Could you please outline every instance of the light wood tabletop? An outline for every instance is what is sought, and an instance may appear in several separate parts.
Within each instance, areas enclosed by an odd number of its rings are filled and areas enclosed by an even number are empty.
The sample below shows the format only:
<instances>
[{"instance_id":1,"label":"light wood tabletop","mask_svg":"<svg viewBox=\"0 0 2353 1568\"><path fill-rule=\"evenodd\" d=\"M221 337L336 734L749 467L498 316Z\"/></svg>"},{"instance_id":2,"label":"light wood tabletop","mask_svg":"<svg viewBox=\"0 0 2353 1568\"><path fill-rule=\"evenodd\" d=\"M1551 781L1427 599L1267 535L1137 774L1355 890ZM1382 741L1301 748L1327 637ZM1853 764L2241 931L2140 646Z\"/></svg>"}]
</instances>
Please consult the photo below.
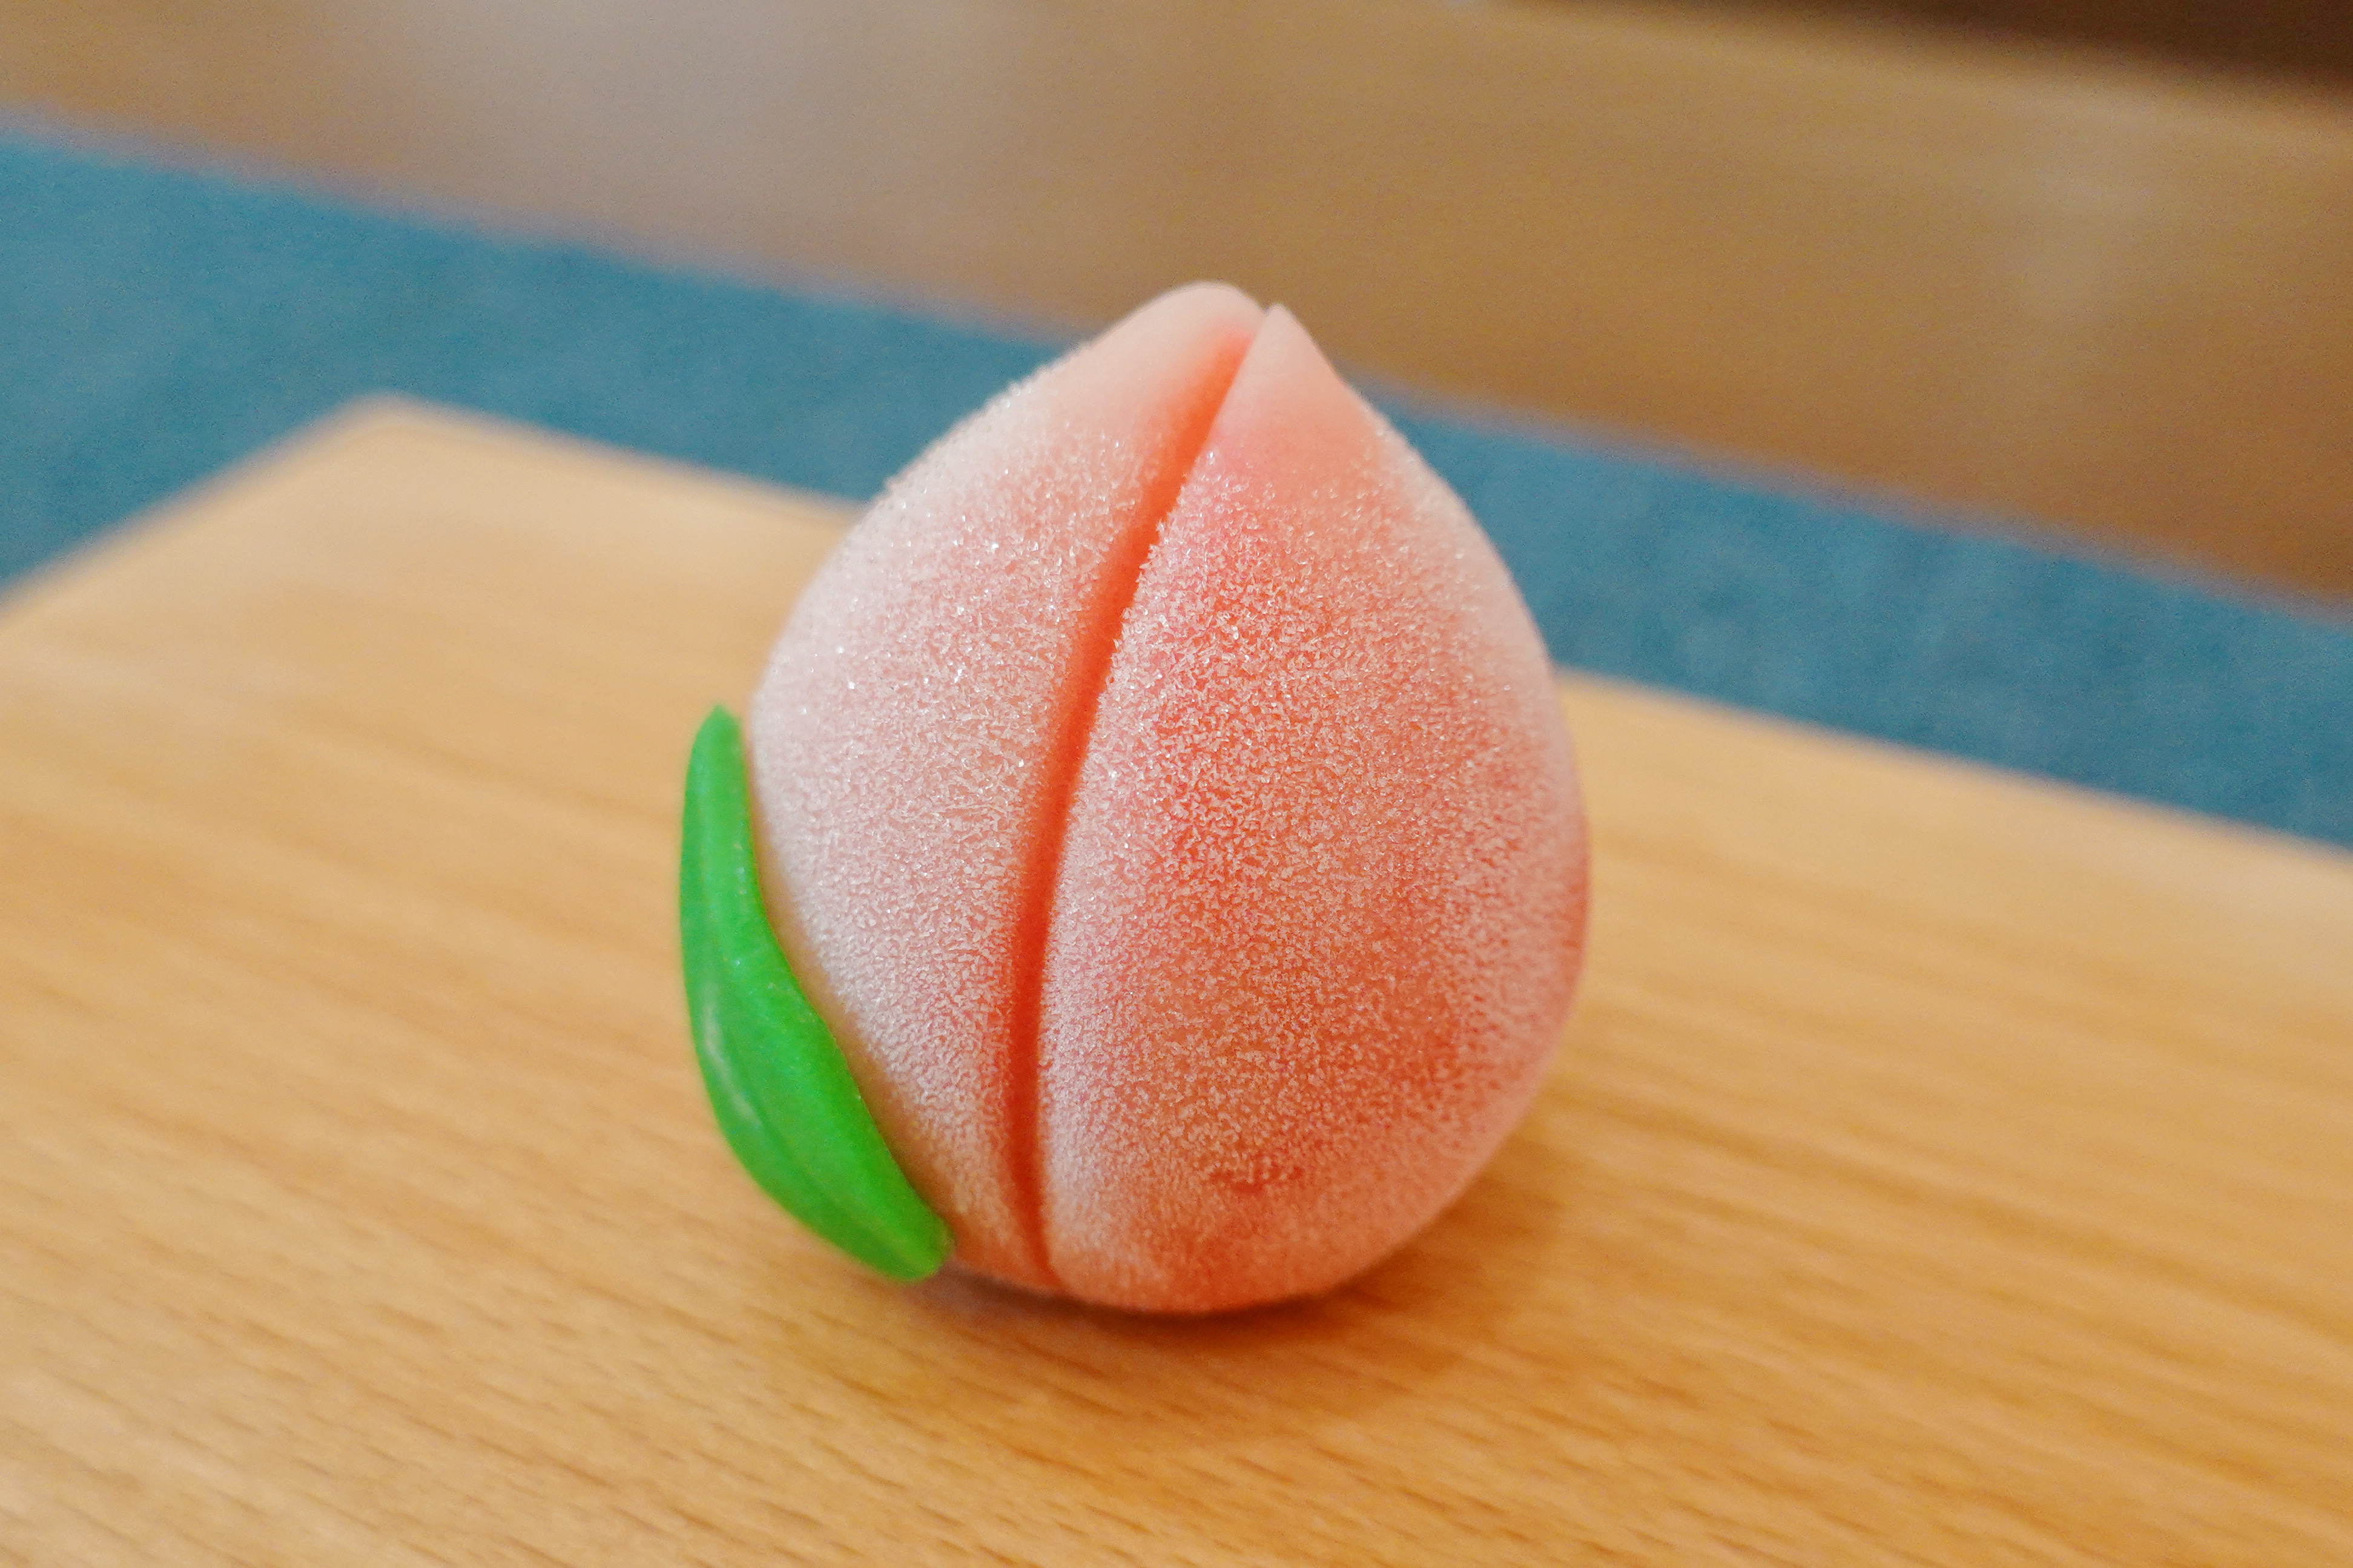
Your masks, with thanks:
<instances>
[{"instance_id":1,"label":"light wood tabletop","mask_svg":"<svg viewBox=\"0 0 2353 1568\"><path fill-rule=\"evenodd\" d=\"M2353 603L2353 92L2167 69L2095 56L1623 0L1446 5L1432 0L292 0L231 7L151 0L0 0L0 107L313 177L360 195L611 241L637 250L1068 328L1100 326L1170 284L1218 277L1293 308L1329 349L1360 371L1674 447L2059 530L2058 535Z\"/></svg>"},{"instance_id":2,"label":"light wood tabletop","mask_svg":"<svg viewBox=\"0 0 2353 1568\"><path fill-rule=\"evenodd\" d=\"M795 591L839 533L834 505L405 405L365 407L0 599L0 1561L49 1564L923 1562L2343 1564L2353 1553L2353 858L2335 851L1585 679L1564 682L1595 816L1597 925L1585 994L1535 1111L1466 1197L1395 1258L1325 1300L1224 1319L1155 1321L1044 1303L952 1279L896 1289L813 1242L737 1171L713 1126L685 1036L673 928L677 807L689 735L712 700L740 701Z\"/></svg>"}]
</instances>

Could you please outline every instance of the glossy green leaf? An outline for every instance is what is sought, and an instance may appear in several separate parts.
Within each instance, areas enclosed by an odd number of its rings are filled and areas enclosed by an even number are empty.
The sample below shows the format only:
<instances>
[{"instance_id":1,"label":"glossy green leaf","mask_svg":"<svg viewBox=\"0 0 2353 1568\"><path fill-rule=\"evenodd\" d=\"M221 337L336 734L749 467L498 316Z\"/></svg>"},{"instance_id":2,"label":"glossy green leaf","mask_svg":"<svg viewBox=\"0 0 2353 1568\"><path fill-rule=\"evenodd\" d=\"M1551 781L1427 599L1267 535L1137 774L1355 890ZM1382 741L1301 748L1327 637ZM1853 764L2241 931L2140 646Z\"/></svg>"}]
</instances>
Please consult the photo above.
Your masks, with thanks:
<instances>
[{"instance_id":1,"label":"glossy green leaf","mask_svg":"<svg viewBox=\"0 0 2353 1568\"><path fill-rule=\"evenodd\" d=\"M883 1140L828 1029L808 1003L776 941L762 900L740 726L723 709L713 709L696 736L688 767L681 865L681 931L691 1026L714 1112L731 1148L759 1184L805 1225L850 1255L894 1279L919 1279L938 1268L953 1246L949 1230L910 1185Z\"/></svg>"}]
</instances>

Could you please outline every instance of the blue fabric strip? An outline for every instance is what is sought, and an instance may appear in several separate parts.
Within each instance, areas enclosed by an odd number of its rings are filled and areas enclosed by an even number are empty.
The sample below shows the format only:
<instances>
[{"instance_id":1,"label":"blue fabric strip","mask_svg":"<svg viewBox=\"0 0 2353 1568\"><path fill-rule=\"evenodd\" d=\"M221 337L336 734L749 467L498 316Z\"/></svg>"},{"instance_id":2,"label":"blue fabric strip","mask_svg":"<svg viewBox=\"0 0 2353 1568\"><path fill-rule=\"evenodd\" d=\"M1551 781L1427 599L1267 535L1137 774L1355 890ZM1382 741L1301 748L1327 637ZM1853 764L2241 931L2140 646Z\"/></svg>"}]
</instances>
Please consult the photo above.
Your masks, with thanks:
<instances>
[{"instance_id":1,"label":"blue fabric strip","mask_svg":"<svg viewBox=\"0 0 2353 1568\"><path fill-rule=\"evenodd\" d=\"M21 135L0 138L0 577L24 570L361 394L393 390L845 497L867 497L944 428L1057 347L873 305L797 295L634 263L570 245L530 242L396 218L262 184L178 172ZM2353 626L1974 533L1950 533L1506 424L1404 410L1399 423L1494 535L1560 662L2353 847Z\"/></svg>"}]
</instances>

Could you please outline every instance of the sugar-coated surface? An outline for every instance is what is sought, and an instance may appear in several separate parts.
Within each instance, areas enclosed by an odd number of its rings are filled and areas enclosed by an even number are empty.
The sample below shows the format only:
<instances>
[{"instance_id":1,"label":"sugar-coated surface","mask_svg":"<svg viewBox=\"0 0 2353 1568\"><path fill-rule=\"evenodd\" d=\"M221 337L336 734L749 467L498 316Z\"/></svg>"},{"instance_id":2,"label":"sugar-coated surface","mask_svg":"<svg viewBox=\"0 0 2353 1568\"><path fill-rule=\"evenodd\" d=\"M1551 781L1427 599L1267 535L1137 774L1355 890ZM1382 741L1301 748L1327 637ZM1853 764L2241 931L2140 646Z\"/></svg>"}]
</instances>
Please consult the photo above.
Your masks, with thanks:
<instances>
[{"instance_id":1,"label":"sugar-coated surface","mask_svg":"<svg viewBox=\"0 0 2353 1568\"><path fill-rule=\"evenodd\" d=\"M1037 979L1067 792L1116 629L1155 523L1166 511L1261 318L1257 307L1231 289L1199 286L1164 297L1090 346L1002 396L926 454L871 508L797 605L754 700L748 726L769 904L787 955L838 1032L871 1110L910 1178L953 1227L964 1263L1009 1279L1050 1288L1039 1249L1034 1152Z\"/></svg>"},{"instance_id":2,"label":"sugar-coated surface","mask_svg":"<svg viewBox=\"0 0 2353 1568\"><path fill-rule=\"evenodd\" d=\"M780 641L750 712L754 780L775 922L911 1180L952 1226L960 1264L1018 1283L1143 1310L1210 1310L1321 1289L1391 1250L1462 1188L1523 1111L1567 1014L1582 951L1586 840L1567 741L1536 633L1497 558L1455 498L1331 369L1296 322L1224 289L1172 293L977 415L894 482L811 586Z\"/></svg>"},{"instance_id":3,"label":"sugar-coated surface","mask_svg":"<svg viewBox=\"0 0 2353 1568\"><path fill-rule=\"evenodd\" d=\"M1072 805L1043 985L1041 1157L1050 1265L1066 1289L1093 1300L1161 1310L1208 1310L1315 1290L1356 1273L1417 1229L1466 1184L1525 1109L1567 1012L1581 951L1585 844L1568 745L1536 635L1500 563L1451 491L1333 373L1295 321L1271 312L1145 567L1120 641Z\"/></svg>"}]
</instances>

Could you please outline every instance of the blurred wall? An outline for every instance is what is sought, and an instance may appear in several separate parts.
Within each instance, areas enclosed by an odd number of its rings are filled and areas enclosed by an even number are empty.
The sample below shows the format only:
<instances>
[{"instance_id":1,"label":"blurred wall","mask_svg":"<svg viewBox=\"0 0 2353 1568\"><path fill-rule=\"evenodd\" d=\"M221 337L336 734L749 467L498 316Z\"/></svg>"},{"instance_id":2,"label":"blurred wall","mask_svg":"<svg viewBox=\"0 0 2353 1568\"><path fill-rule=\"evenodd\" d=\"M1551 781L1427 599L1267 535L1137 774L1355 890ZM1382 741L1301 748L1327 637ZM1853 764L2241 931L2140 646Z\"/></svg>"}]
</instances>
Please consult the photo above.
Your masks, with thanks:
<instances>
[{"instance_id":1,"label":"blurred wall","mask_svg":"<svg viewBox=\"0 0 2353 1568\"><path fill-rule=\"evenodd\" d=\"M1988 47L1947 31L1865 28L1733 7L1603 0L0 0L0 108L322 180L371 199L445 208L749 272L1080 330L1187 277L1219 277L1291 305L1354 370L1691 451L2042 524L2137 552L2353 600L2353 90L2137 68L2084 53Z\"/></svg>"},{"instance_id":2,"label":"blurred wall","mask_svg":"<svg viewBox=\"0 0 2353 1568\"><path fill-rule=\"evenodd\" d=\"M2353 5L2345 0L1714 0L1719 5L1836 14L1900 24L1926 23L1999 37L2095 46L2189 63L2353 82Z\"/></svg>"}]
</instances>

